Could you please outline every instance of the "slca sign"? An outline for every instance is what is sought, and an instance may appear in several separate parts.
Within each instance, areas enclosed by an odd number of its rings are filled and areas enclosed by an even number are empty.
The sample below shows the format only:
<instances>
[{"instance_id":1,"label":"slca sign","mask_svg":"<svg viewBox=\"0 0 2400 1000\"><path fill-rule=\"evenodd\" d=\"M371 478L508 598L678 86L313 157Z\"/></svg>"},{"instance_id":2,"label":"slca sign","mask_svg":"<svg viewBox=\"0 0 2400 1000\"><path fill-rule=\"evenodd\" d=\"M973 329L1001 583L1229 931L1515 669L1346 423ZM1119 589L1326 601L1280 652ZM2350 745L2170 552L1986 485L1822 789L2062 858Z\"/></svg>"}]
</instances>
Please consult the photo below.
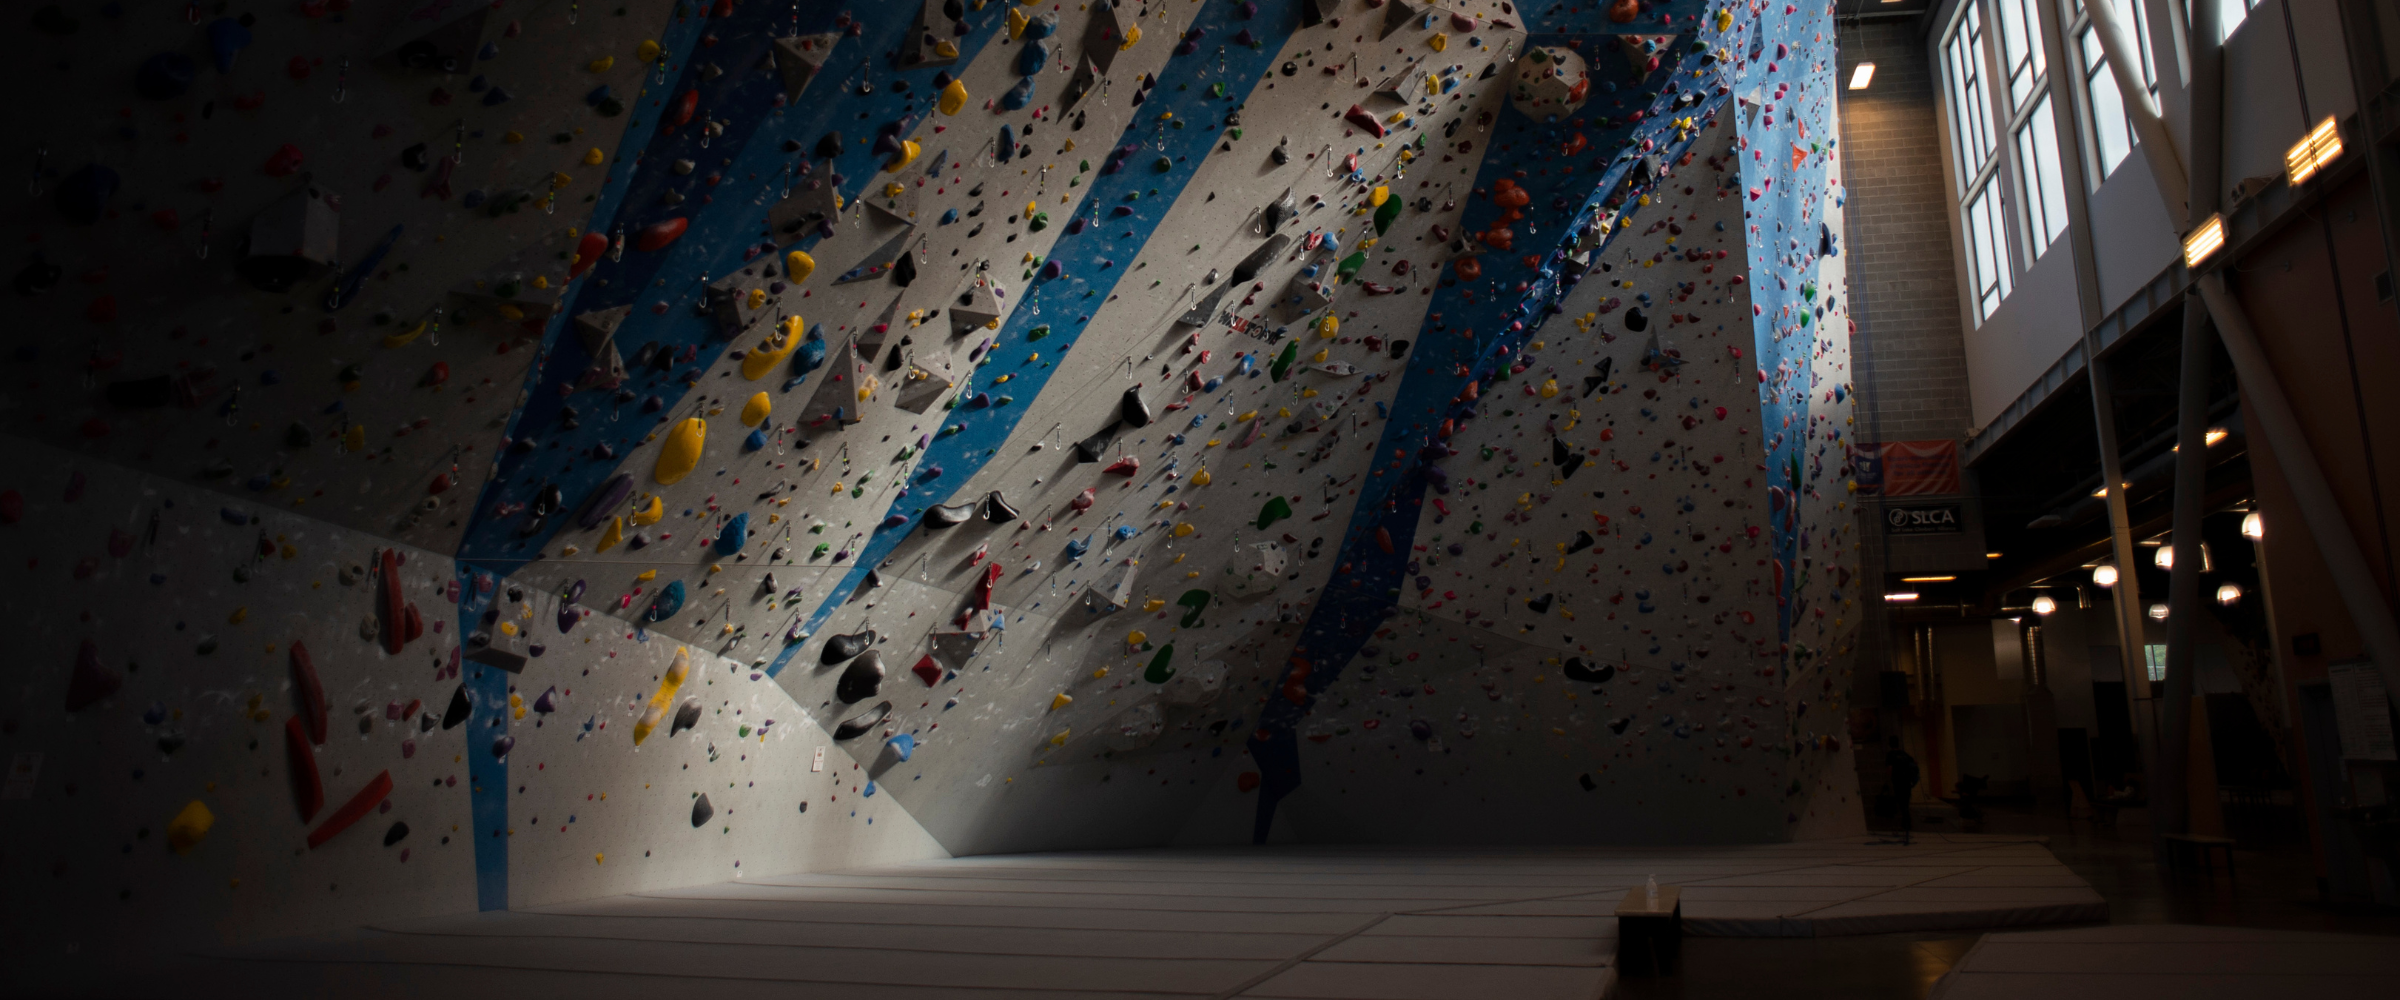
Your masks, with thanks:
<instances>
[{"instance_id":1,"label":"slca sign","mask_svg":"<svg viewBox=\"0 0 2400 1000\"><path fill-rule=\"evenodd\" d=\"M1883 508L1887 534L1957 533L1963 531L1960 504L1948 504L1894 505Z\"/></svg>"}]
</instances>

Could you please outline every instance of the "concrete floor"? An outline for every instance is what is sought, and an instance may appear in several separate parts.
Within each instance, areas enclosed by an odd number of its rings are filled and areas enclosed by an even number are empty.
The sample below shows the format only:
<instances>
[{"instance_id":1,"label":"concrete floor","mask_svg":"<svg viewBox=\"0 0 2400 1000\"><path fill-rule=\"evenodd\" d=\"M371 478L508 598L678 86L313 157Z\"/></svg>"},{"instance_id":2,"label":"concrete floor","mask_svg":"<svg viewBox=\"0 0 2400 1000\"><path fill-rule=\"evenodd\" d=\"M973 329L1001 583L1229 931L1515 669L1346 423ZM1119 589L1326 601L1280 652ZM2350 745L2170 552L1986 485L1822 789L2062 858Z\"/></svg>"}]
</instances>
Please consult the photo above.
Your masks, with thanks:
<instances>
[{"instance_id":1,"label":"concrete floor","mask_svg":"<svg viewBox=\"0 0 2400 1000\"><path fill-rule=\"evenodd\" d=\"M306 995L338 987L344 996L423 996L508 983L548 994L648 996L674 979L740 994L945 998L1014 996L1259 998L1596 1000L1615 983L1616 903L1651 876L1681 889L1690 930L1786 939L1888 928L2030 925L2103 916L2100 898L2027 837L1935 835L1908 846L1842 841L1724 847L1497 849L1286 848L1109 852L976 857L746 880L516 911L384 924L321 939L278 941L188 956L184 965L103 990L138 995L197 983L243 995Z\"/></svg>"},{"instance_id":2,"label":"concrete floor","mask_svg":"<svg viewBox=\"0 0 2400 1000\"><path fill-rule=\"evenodd\" d=\"M2188 925L2334 933L2400 939L2400 912L2326 905L2318 898L2313 865L2305 845L2289 838L2245 846L2237 852L2238 884L2223 873L2173 872L2158 865L2151 850L2150 829L2130 821L2110 830L2001 806L1990 810L1983 832L2042 835L2051 854L2108 900L2109 926ZM1696 938L1686 942L1683 966L1666 976L1623 978L1617 996L1621 1000L1677 1000L1753 996L1854 998L1858 1000L1922 1000L1988 936L1979 929L1954 932L1911 932L1791 941ZM2016 983L2030 993L1941 993L1942 1000L1999 995L2048 995L2047 989Z\"/></svg>"}]
</instances>

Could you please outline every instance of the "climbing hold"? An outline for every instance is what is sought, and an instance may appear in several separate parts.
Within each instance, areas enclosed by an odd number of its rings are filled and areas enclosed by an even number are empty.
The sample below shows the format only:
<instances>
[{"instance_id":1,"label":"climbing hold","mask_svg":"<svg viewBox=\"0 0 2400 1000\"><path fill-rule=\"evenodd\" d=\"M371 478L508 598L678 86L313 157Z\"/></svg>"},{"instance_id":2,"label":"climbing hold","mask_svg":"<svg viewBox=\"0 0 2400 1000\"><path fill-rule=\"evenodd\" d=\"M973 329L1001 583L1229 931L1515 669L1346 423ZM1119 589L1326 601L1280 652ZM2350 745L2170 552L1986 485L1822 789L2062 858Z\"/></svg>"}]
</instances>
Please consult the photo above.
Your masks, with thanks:
<instances>
[{"instance_id":1,"label":"climbing hold","mask_svg":"<svg viewBox=\"0 0 2400 1000\"><path fill-rule=\"evenodd\" d=\"M746 543L749 529L747 512L736 514L718 535L714 543L714 551L721 556L730 556L741 550Z\"/></svg>"},{"instance_id":2,"label":"climbing hold","mask_svg":"<svg viewBox=\"0 0 2400 1000\"><path fill-rule=\"evenodd\" d=\"M954 79L941 91L936 108L945 116L953 116L963 109L969 99L969 93L961 80Z\"/></svg>"},{"instance_id":3,"label":"climbing hold","mask_svg":"<svg viewBox=\"0 0 2400 1000\"><path fill-rule=\"evenodd\" d=\"M285 726L285 747L295 800L302 823L312 820L323 804L323 791L312 748L297 717L287 719Z\"/></svg>"},{"instance_id":4,"label":"climbing hold","mask_svg":"<svg viewBox=\"0 0 2400 1000\"><path fill-rule=\"evenodd\" d=\"M313 659L302 641L296 639L290 644L288 655L293 687L300 701L299 717L312 743L321 747L326 743L329 729L327 702L321 681L313 664Z\"/></svg>"},{"instance_id":5,"label":"climbing hold","mask_svg":"<svg viewBox=\"0 0 2400 1000\"><path fill-rule=\"evenodd\" d=\"M76 712L112 695L122 686L123 677L102 667L96 644L87 637L81 641L68 687L65 705L67 711Z\"/></svg>"},{"instance_id":6,"label":"climbing hold","mask_svg":"<svg viewBox=\"0 0 2400 1000\"><path fill-rule=\"evenodd\" d=\"M688 219L679 216L666 219L644 227L639 233L636 243L636 249L646 252L658 251L673 243L685 233L689 226Z\"/></svg>"},{"instance_id":7,"label":"climbing hold","mask_svg":"<svg viewBox=\"0 0 2400 1000\"><path fill-rule=\"evenodd\" d=\"M1293 516L1293 510L1283 496L1275 496L1268 499L1262 508L1255 522L1255 527L1262 530L1276 522Z\"/></svg>"},{"instance_id":8,"label":"climbing hold","mask_svg":"<svg viewBox=\"0 0 2400 1000\"><path fill-rule=\"evenodd\" d=\"M758 426L769 417L772 407L770 398L766 392L760 392L753 395L744 405L739 417L742 425L754 427Z\"/></svg>"},{"instance_id":9,"label":"climbing hold","mask_svg":"<svg viewBox=\"0 0 2400 1000\"><path fill-rule=\"evenodd\" d=\"M886 700L873 708L843 721L837 727L833 737L838 741L846 741L863 735L881 725L889 716L892 710L892 704Z\"/></svg>"},{"instance_id":10,"label":"climbing hold","mask_svg":"<svg viewBox=\"0 0 2400 1000\"><path fill-rule=\"evenodd\" d=\"M848 635L836 635L828 642L821 656L821 662L826 665L834 665L859 655L875 642L877 635L872 628L861 632Z\"/></svg>"},{"instance_id":11,"label":"climbing hold","mask_svg":"<svg viewBox=\"0 0 2400 1000\"><path fill-rule=\"evenodd\" d=\"M1174 644L1168 643L1159 649L1145 670L1143 679L1147 682L1157 684L1165 683L1174 676L1175 672L1171 665L1175 649Z\"/></svg>"},{"instance_id":12,"label":"climbing hold","mask_svg":"<svg viewBox=\"0 0 2400 1000\"><path fill-rule=\"evenodd\" d=\"M655 598L643 615L643 621L653 623L669 619L683 608L686 597L686 589L680 579L670 582Z\"/></svg>"},{"instance_id":13,"label":"climbing hold","mask_svg":"<svg viewBox=\"0 0 2400 1000\"><path fill-rule=\"evenodd\" d=\"M706 435L706 422L698 417L688 417L670 430L654 467L654 478L659 484L671 485L681 480L695 468L700 458Z\"/></svg>"},{"instance_id":14,"label":"climbing hold","mask_svg":"<svg viewBox=\"0 0 2400 1000\"><path fill-rule=\"evenodd\" d=\"M647 505L638 508L630 517L630 522L637 526L644 526L658 522L664 517L663 501L661 497L652 495Z\"/></svg>"},{"instance_id":15,"label":"climbing hold","mask_svg":"<svg viewBox=\"0 0 2400 1000\"><path fill-rule=\"evenodd\" d=\"M696 829L709 822L715 812L706 794L702 793L697 797L692 808L690 818L692 827Z\"/></svg>"},{"instance_id":16,"label":"climbing hold","mask_svg":"<svg viewBox=\"0 0 2400 1000\"><path fill-rule=\"evenodd\" d=\"M686 698L678 707L670 727L670 738L685 730L695 728L698 724L704 709L697 698Z\"/></svg>"},{"instance_id":17,"label":"climbing hold","mask_svg":"<svg viewBox=\"0 0 2400 1000\"><path fill-rule=\"evenodd\" d=\"M648 703L642 716L637 719L633 731L634 744L638 747L665 718L667 706L672 703L677 690L690 674L690 661L688 648L679 646L671 663L662 675L659 686ZM679 581L674 586L681 587Z\"/></svg>"},{"instance_id":18,"label":"climbing hold","mask_svg":"<svg viewBox=\"0 0 2400 1000\"><path fill-rule=\"evenodd\" d=\"M1049 708L1053 711L1060 709L1072 703L1074 699L1069 695L1063 692L1055 694ZM1054 741L1054 743L1061 741Z\"/></svg>"},{"instance_id":19,"label":"climbing hold","mask_svg":"<svg viewBox=\"0 0 2400 1000\"><path fill-rule=\"evenodd\" d=\"M911 758L916 747L914 735L902 733L893 737L887 742L887 746L891 747L897 759L902 762L906 762Z\"/></svg>"},{"instance_id":20,"label":"climbing hold","mask_svg":"<svg viewBox=\"0 0 2400 1000\"><path fill-rule=\"evenodd\" d=\"M850 660L837 684L836 697L845 704L854 704L876 694L885 675L880 651L869 649Z\"/></svg>"},{"instance_id":21,"label":"climbing hold","mask_svg":"<svg viewBox=\"0 0 2400 1000\"><path fill-rule=\"evenodd\" d=\"M900 143L900 149L883 166L884 171L896 173L910 165L917 158L921 151L920 145L911 139Z\"/></svg>"},{"instance_id":22,"label":"climbing hold","mask_svg":"<svg viewBox=\"0 0 2400 1000\"><path fill-rule=\"evenodd\" d=\"M213 826L214 816L204 803L196 799L186 804L167 824L168 845L178 854L188 854L196 847Z\"/></svg>"},{"instance_id":23,"label":"climbing hold","mask_svg":"<svg viewBox=\"0 0 2400 1000\"><path fill-rule=\"evenodd\" d=\"M313 850L348 829L386 799L392 791L393 785L388 770L381 772L309 834L306 840L308 848ZM500 740L513 742L512 737L502 736Z\"/></svg>"}]
</instances>

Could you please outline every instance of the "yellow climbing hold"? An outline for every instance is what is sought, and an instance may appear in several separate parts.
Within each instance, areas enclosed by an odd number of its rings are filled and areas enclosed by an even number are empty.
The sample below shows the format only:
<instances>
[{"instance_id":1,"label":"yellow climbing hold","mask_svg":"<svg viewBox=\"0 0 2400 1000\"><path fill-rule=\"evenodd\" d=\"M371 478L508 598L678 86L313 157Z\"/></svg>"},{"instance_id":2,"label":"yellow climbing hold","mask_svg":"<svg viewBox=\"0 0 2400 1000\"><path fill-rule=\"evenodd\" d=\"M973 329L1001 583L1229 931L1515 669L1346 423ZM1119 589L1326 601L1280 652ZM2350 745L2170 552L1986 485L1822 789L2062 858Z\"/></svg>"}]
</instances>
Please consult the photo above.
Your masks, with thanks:
<instances>
[{"instance_id":1,"label":"yellow climbing hold","mask_svg":"<svg viewBox=\"0 0 2400 1000\"><path fill-rule=\"evenodd\" d=\"M345 433L342 440L343 450L353 452L363 451L366 446L365 429L363 424L353 424Z\"/></svg>"},{"instance_id":2,"label":"yellow climbing hold","mask_svg":"<svg viewBox=\"0 0 2400 1000\"><path fill-rule=\"evenodd\" d=\"M1374 188L1369 197L1369 204L1380 208L1390 197L1390 190L1388 185L1379 185Z\"/></svg>"},{"instance_id":3,"label":"yellow climbing hold","mask_svg":"<svg viewBox=\"0 0 2400 1000\"><path fill-rule=\"evenodd\" d=\"M767 291L763 288L752 288L747 299L747 307L754 310L762 307L767 299Z\"/></svg>"},{"instance_id":4,"label":"yellow climbing hold","mask_svg":"<svg viewBox=\"0 0 2400 1000\"><path fill-rule=\"evenodd\" d=\"M1008 36L1012 40L1018 40L1029 25L1029 18L1020 10L1012 8L1007 13Z\"/></svg>"},{"instance_id":5,"label":"yellow climbing hold","mask_svg":"<svg viewBox=\"0 0 2400 1000\"><path fill-rule=\"evenodd\" d=\"M650 700L643 714L636 722L633 732L635 745L639 746L664 719L677 690L690 673L690 662L688 648L678 646L674 660L662 676L659 688Z\"/></svg>"},{"instance_id":6,"label":"yellow climbing hold","mask_svg":"<svg viewBox=\"0 0 2400 1000\"><path fill-rule=\"evenodd\" d=\"M937 106L941 113L947 116L955 115L963 109L969 99L969 93L961 80L953 79L941 92Z\"/></svg>"},{"instance_id":7,"label":"yellow climbing hold","mask_svg":"<svg viewBox=\"0 0 2400 1000\"><path fill-rule=\"evenodd\" d=\"M1187 537L1196 530L1189 522L1179 523L1173 530L1174 537Z\"/></svg>"},{"instance_id":8,"label":"yellow climbing hold","mask_svg":"<svg viewBox=\"0 0 2400 1000\"><path fill-rule=\"evenodd\" d=\"M805 280L813 271L815 264L812 256L800 250L793 250L787 256L787 277L792 284L796 285Z\"/></svg>"},{"instance_id":9,"label":"yellow climbing hold","mask_svg":"<svg viewBox=\"0 0 2400 1000\"><path fill-rule=\"evenodd\" d=\"M1321 339L1330 339L1338 335L1339 325L1339 320L1337 316L1329 314L1321 319L1317 325L1318 333ZM1319 361L1325 360L1320 357Z\"/></svg>"},{"instance_id":10,"label":"yellow climbing hold","mask_svg":"<svg viewBox=\"0 0 2400 1000\"><path fill-rule=\"evenodd\" d=\"M1145 602L1143 607L1143 611L1148 612L1154 612L1163 608L1166 603L1163 598L1152 598Z\"/></svg>"},{"instance_id":11,"label":"yellow climbing hold","mask_svg":"<svg viewBox=\"0 0 2400 1000\"><path fill-rule=\"evenodd\" d=\"M1127 644L1131 646L1140 646L1147 640L1147 636L1145 632L1140 630L1133 630L1127 634Z\"/></svg>"},{"instance_id":12,"label":"yellow climbing hold","mask_svg":"<svg viewBox=\"0 0 2400 1000\"><path fill-rule=\"evenodd\" d=\"M700 458L706 435L706 422L698 417L688 417L672 429L654 467L654 479L661 484L672 484L681 480L695 468Z\"/></svg>"},{"instance_id":13,"label":"yellow climbing hold","mask_svg":"<svg viewBox=\"0 0 2400 1000\"><path fill-rule=\"evenodd\" d=\"M1062 746L1068 741L1071 735L1071 730L1062 730L1049 739L1049 744L1055 747Z\"/></svg>"},{"instance_id":14,"label":"yellow climbing hold","mask_svg":"<svg viewBox=\"0 0 2400 1000\"><path fill-rule=\"evenodd\" d=\"M1544 398L1554 398L1560 391L1556 379L1552 378L1545 381L1538 393Z\"/></svg>"},{"instance_id":15,"label":"yellow climbing hold","mask_svg":"<svg viewBox=\"0 0 2400 1000\"><path fill-rule=\"evenodd\" d=\"M886 165L885 169L890 172L896 172L905 168L915 160L921 151L921 146L913 140L904 140L901 144L902 148L900 154L892 161Z\"/></svg>"},{"instance_id":16,"label":"yellow climbing hold","mask_svg":"<svg viewBox=\"0 0 2400 1000\"><path fill-rule=\"evenodd\" d=\"M1312 363L1317 363L1321 364L1327 362L1330 357L1330 352L1329 348L1322 348L1312 356Z\"/></svg>"},{"instance_id":17,"label":"yellow climbing hold","mask_svg":"<svg viewBox=\"0 0 2400 1000\"><path fill-rule=\"evenodd\" d=\"M655 523L663 518L663 502L661 498L653 495L646 506L636 510L630 519L634 525L641 526Z\"/></svg>"},{"instance_id":18,"label":"yellow climbing hold","mask_svg":"<svg viewBox=\"0 0 2400 1000\"><path fill-rule=\"evenodd\" d=\"M1138 26L1127 27L1125 41L1120 44L1120 51L1129 49L1140 41L1142 37L1142 29Z\"/></svg>"},{"instance_id":19,"label":"yellow climbing hold","mask_svg":"<svg viewBox=\"0 0 2400 1000\"><path fill-rule=\"evenodd\" d=\"M745 380L756 381L770 372L795 350L801 339L804 322L798 315L786 318L780 329L744 356L741 371Z\"/></svg>"},{"instance_id":20,"label":"yellow climbing hold","mask_svg":"<svg viewBox=\"0 0 2400 1000\"><path fill-rule=\"evenodd\" d=\"M1729 29L1733 22L1733 15L1729 9L1720 9L1716 14L1715 21L1717 31L1723 32Z\"/></svg>"},{"instance_id":21,"label":"yellow climbing hold","mask_svg":"<svg viewBox=\"0 0 2400 1000\"><path fill-rule=\"evenodd\" d=\"M1070 695L1062 692L1055 695L1050 707L1054 711L1072 703L1073 699Z\"/></svg>"},{"instance_id":22,"label":"yellow climbing hold","mask_svg":"<svg viewBox=\"0 0 2400 1000\"><path fill-rule=\"evenodd\" d=\"M521 132L514 130L509 130L503 134L502 141L506 144L521 144L524 140L524 136Z\"/></svg>"},{"instance_id":23,"label":"yellow climbing hold","mask_svg":"<svg viewBox=\"0 0 2400 1000\"><path fill-rule=\"evenodd\" d=\"M597 147L588 149L582 158L582 162L586 165L595 166L601 165L605 160L605 153Z\"/></svg>"},{"instance_id":24,"label":"yellow climbing hold","mask_svg":"<svg viewBox=\"0 0 2400 1000\"><path fill-rule=\"evenodd\" d=\"M1445 51L1449 40L1447 34L1437 32L1427 41L1431 48L1437 52Z\"/></svg>"},{"instance_id":25,"label":"yellow climbing hold","mask_svg":"<svg viewBox=\"0 0 2400 1000\"><path fill-rule=\"evenodd\" d=\"M746 426L756 427L766 420L771 412L771 401L767 393L762 391L755 394L745 404L740 415L741 422Z\"/></svg>"},{"instance_id":26,"label":"yellow climbing hold","mask_svg":"<svg viewBox=\"0 0 2400 1000\"><path fill-rule=\"evenodd\" d=\"M943 40L936 43L935 50L937 56L946 59L957 59L960 53L956 45L948 40Z\"/></svg>"},{"instance_id":27,"label":"yellow climbing hold","mask_svg":"<svg viewBox=\"0 0 2400 1000\"><path fill-rule=\"evenodd\" d=\"M195 799L186 804L169 822L167 828L168 844L179 854L188 854L210 830L214 821L213 813L199 800Z\"/></svg>"},{"instance_id":28,"label":"yellow climbing hold","mask_svg":"<svg viewBox=\"0 0 2400 1000\"><path fill-rule=\"evenodd\" d=\"M637 61L647 64L656 60L663 54L663 46L655 40L645 40L637 45L636 54Z\"/></svg>"},{"instance_id":29,"label":"yellow climbing hold","mask_svg":"<svg viewBox=\"0 0 2400 1000\"><path fill-rule=\"evenodd\" d=\"M614 56L603 56L588 63L586 68L590 73L605 73L613 67Z\"/></svg>"},{"instance_id":30,"label":"yellow climbing hold","mask_svg":"<svg viewBox=\"0 0 2400 1000\"><path fill-rule=\"evenodd\" d=\"M612 517L608 526L595 548L595 552L605 552L622 542L623 526L623 517Z\"/></svg>"},{"instance_id":31,"label":"yellow climbing hold","mask_svg":"<svg viewBox=\"0 0 2400 1000\"><path fill-rule=\"evenodd\" d=\"M638 574L636 579L640 582L647 582L655 579L657 575L657 570L651 569Z\"/></svg>"},{"instance_id":32,"label":"yellow climbing hold","mask_svg":"<svg viewBox=\"0 0 2400 1000\"><path fill-rule=\"evenodd\" d=\"M246 620L247 614L247 610L245 606L237 609L229 615L228 620L229 624L240 624Z\"/></svg>"},{"instance_id":33,"label":"yellow climbing hold","mask_svg":"<svg viewBox=\"0 0 2400 1000\"><path fill-rule=\"evenodd\" d=\"M1206 468L1202 468L1192 476L1191 483L1196 486L1204 486L1209 484L1212 480L1211 475Z\"/></svg>"},{"instance_id":34,"label":"yellow climbing hold","mask_svg":"<svg viewBox=\"0 0 2400 1000\"><path fill-rule=\"evenodd\" d=\"M403 331L387 335L382 340L383 346L387 348L396 348L404 346L414 341L428 329L430 320L419 322L413 326Z\"/></svg>"}]
</instances>

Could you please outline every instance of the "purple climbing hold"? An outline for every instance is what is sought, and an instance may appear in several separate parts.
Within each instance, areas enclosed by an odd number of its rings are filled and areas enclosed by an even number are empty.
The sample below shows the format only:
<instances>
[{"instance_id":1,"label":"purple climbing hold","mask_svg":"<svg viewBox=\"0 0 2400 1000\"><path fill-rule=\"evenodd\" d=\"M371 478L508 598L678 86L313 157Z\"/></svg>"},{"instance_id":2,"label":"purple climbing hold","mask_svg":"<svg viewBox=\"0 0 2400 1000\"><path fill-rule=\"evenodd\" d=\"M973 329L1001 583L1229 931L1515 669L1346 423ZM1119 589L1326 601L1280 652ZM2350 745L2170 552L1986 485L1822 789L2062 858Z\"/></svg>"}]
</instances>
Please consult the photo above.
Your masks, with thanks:
<instances>
[{"instance_id":1,"label":"purple climbing hold","mask_svg":"<svg viewBox=\"0 0 2400 1000\"><path fill-rule=\"evenodd\" d=\"M497 758L503 758L513 749L515 742L513 736L504 734L494 739L491 745L491 754Z\"/></svg>"}]
</instances>

